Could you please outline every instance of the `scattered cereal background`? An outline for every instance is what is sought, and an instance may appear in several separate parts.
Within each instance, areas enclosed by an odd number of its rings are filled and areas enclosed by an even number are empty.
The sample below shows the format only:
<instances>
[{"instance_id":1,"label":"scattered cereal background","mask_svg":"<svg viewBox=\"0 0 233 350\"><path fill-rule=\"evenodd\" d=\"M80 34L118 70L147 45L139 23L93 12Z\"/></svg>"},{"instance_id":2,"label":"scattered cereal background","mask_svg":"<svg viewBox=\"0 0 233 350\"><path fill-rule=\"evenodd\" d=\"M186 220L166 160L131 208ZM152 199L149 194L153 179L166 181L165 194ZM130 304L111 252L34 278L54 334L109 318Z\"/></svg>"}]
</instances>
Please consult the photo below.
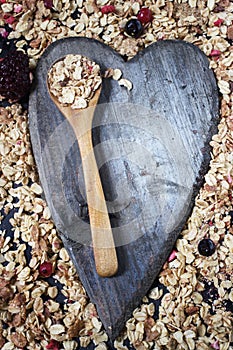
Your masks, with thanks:
<instances>
[{"instance_id":1,"label":"scattered cereal background","mask_svg":"<svg viewBox=\"0 0 233 350\"><path fill-rule=\"evenodd\" d=\"M136 1L76 0L54 0L52 9L45 8L45 1L27 0L0 0L0 42L2 48L9 43L15 42L18 48L26 51L29 55L31 69L35 68L38 59L48 45L57 39L72 36L84 36L98 39L111 46L126 58L131 58L140 50L158 40L169 39L181 39L195 44L205 52L216 75L221 98L219 132L212 139L212 161L202 189L197 197L192 214L178 240L170 262L166 262L156 282L127 322L121 335L114 343L114 348L121 350L128 349L171 349L198 350L217 349L224 350L233 349L232 328L233 296L233 210L232 206L233 162L233 113L232 109L233 73L233 2L229 0L140 0ZM20 349L59 349L72 350L82 347L99 350L112 349L94 307L90 302L58 235L51 219L49 209L41 196L42 192L31 150L28 128L27 111L21 104L14 104L0 108L0 156L1 168L0 187L1 203L0 262L0 346L1 350ZM138 40L125 36L123 28L128 19L137 14L141 6L148 6L153 14L153 22L147 25L144 33ZM208 236L216 243L216 251L211 257L203 257L198 253L197 246L200 239ZM45 260L53 263L53 275L48 278L41 278L37 269ZM107 4L115 5L116 13L102 14L101 7ZM9 220L13 231L7 229Z\"/></svg>"}]
</instances>

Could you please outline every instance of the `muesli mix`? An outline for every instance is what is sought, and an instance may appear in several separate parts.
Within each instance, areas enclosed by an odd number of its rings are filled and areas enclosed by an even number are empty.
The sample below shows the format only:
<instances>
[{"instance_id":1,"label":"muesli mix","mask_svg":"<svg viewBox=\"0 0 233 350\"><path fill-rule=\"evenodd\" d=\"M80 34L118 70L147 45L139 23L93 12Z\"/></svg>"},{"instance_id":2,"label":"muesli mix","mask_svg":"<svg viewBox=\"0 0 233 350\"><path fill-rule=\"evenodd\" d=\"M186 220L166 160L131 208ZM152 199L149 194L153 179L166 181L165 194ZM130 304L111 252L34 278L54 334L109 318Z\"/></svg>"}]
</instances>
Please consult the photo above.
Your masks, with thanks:
<instances>
[{"instance_id":1,"label":"muesli mix","mask_svg":"<svg viewBox=\"0 0 233 350\"><path fill-rule=\"evenodd\" d=\"M74 109L82 109L87 107L90 100L94 95L95 91L100 87L102 80L100 73L100 67L96 63L91 61L86 57L79 55L73 55L69 54L64 58L53 64L48 73L48 84L50 92L63 106L68 106Z\"/></svg>"},{"instance_id":2,"label":"muesli mix","mask_svg":"<svg viewBox=\"0 0 233 350\"><path fill-rule=\"evenodd\" d=\"M53 224L48 207L43 199L29 139L27 112L24 108L30 82L28 63L32 72L45 48L56 39L72 36L83 36L100 40L113 48L127 59L131 58L140 50L158 40L171 39L181 39L195 44L207 55L218 82L220 101L220 120L217 134L211 139L212 159L202 187L196 199L193 211L170 256L153 287L143 299L126 324L124 330L114 343L115 349L194 350L233 350L232 327L233 297L233 212L232 202L233 176L233 46L233 2L229 0L140 0L136 1L78 0L0 0L0 42L2 49L0 61L0 92L2 103L0 110L0 152L1 172L0 183L1 205L0 260L0 346L1 350L24 349L57 349L74 350L83 347L91 346L98 350L110 349L111 345L99 319L95 307L91 304ZM121 77L121 73L116 70L108 73L129 89L133 87ZM8 219L13 231L5 230ZM8 106L4 105L5 98L13 102ZM13 42L18 51L12 52Z\"/></svg>"}]
</instances>

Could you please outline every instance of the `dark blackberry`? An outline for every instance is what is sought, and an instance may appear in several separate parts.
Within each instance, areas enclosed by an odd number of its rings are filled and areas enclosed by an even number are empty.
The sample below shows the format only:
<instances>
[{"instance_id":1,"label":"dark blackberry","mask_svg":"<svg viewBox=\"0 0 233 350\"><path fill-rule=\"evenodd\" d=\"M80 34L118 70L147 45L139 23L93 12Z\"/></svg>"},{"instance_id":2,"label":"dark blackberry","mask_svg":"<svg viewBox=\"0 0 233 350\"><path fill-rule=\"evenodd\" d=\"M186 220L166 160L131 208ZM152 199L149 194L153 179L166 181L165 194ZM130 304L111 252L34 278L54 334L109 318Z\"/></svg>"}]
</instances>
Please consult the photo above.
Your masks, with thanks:
<instances>
[{"instance_id":1,"label":"dark blackberry","mask_svg":"<svg viewBox=\"0 0 233 350\"><path fill-rule=\"evenodd\" d=\"M16 50L8 53L0 62L0 95L9 100L12 100L12 102L18 101L24 97L29 93L30 86L29 65L29 60L28 56L21 51L16 51Z\"/></svg>"}]
</instances>

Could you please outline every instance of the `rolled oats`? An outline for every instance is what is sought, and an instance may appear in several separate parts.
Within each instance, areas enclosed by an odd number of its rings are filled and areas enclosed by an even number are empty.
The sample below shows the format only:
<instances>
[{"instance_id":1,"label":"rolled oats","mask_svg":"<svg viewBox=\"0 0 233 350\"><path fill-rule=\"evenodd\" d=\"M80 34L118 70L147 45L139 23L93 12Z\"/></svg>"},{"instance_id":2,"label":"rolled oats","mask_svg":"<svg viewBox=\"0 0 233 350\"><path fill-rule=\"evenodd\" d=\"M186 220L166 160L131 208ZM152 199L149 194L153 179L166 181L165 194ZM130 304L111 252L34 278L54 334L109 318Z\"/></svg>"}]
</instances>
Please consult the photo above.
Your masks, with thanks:
<instances>
[{"instance_id":1,"label":"rolled oats","mask_svg":"<svg viewBox=\"0 0 233 350\"><path fill-rule=\"evenodd\" d=\"M100 74L100 68L98 65L87 58L79 55L72 55L70 54L65 57L54 64L50 69L48 73L48 83L50 91L58 100L63 106L71 106L72 109L82 109L87 107L90 100L93 96L96 90L100 87L102 80Z\"/></svg>"},{"instance_id":2,"label":"rolled oats","mask_svg":"<svg viewBox=\"0 0 233 350\"><path fill-rule=\"evenodd\" d=\"M193 211L176 245L176 259L165 264L158 279L168 290L156 287L152 289L133 313L120 337L114 343L116 348L122 350L129 348L123 344L126 337L137 350L152 349L157 350L192 349L203 350L218 346L222 350L230 348L232 317L226 307L233 299L231 282L229 278L232 274L233 233L230 213L232 209L232 152L233 148L232 93L232 68L233 58L231 42L232 38L233 7L231 2L226 0L182 1L178 0L174 2L158 1L114 2L116 13L102 14L101 7L110 3L106 0L88 1L84 0L68 1L53 0L53 11L45 8L43 1L26 0L17 2L7 1L1 4L0 23L3 27L6 16L15 16L8 39L18 39L16 46L28 51L31 67L35 68L37 61L47 46L55 40L69 36L84 36L102 40L128 59L133 57L140 49L158 40L169 39L179 39L194 43L209 56L210 66L214 71L222 97L220 107L221 115L218 132L211 141L212 159L204 184L197 197ZM3 350L24 346L29 349L45 349L51 337L56 339L64 349L76 349L78 345L72 338L79 335L80 346L87 347L92 340L98 349L106 349L107 335L103 331L94 306L89 301L54 227L49 209L41 199L42 190L39 184L30 144L27 126L27 114L18 103L0 110L0 154L2 173L0 179L1 219L13 209L19 210L10 221L13 227L14 236L12 240L5 232L0 231L0 286L0 327L2 334L0 346ZM153 22L147 26L141 38L136 39L123 36L124 25L132 16L136 16L140 6L148 6L153 14ZM51 257L55 268L54 278L63 283L61 293L68 299L63 310L54 299L60 290L40 278L37 270L39 265ZM207 259L200 256L197 251L197 244L203 237L210 237L217 246L215 254ZM211 305L205 302L206 283L212 281L217 291L219 299L211 301ZM127 89L132 87L118 69L109 69L109 76L121 82ZM76 103L77 108L86 107L85 101L91 90L85 88ZM25 256L26 245L30 245L32 258L28 264ZM64 97L66 102L72 100L72 93L69 89ZM21 12L14 13L14 5L23 3ZM26 297L25 308L19 302L19 295ZM149 298L160 304L159 309L150 303ZM219 50L219 56L211 56L212 50ZM80 72L78 68L73 76L80 79ZM1 322L5 322L9 327L2 330ZM44 296L49 300L42 304ZM79 11L75 20L75 10Z\"/></svg>"},{"instance_id":3,"label":"rolled oats","mask_svg":"<svg viewBox=\"0 0 233 350\"><path fill-rule=\"evenodd\" d=\"M65 327L63 325L59 324L54 324L56 325L52 325L50 328L50 333L52 336L57 335L63 333L65 333Z\"/></svg>"}]
</instances>

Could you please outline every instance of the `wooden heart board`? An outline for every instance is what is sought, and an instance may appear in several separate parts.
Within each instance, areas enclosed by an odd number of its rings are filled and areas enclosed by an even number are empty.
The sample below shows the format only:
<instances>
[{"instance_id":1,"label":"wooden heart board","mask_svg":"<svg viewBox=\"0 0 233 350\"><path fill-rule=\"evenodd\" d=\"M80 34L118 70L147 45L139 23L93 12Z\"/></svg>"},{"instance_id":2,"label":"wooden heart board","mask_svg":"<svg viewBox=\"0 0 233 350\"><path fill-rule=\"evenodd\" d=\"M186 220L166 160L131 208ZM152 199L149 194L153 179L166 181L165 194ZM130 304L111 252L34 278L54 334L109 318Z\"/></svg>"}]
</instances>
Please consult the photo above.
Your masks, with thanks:
<instances>
[{"instance_id":1,"label":"wooden heart board","mask_svg":"<svg viewBox=\"0 0 233 350\"><path fill-rule=\"evenodd\" d=\"M160 41L146 48L126 63L122 57L109 47L95 40L80 37L61 40L50 45L39 61L29 105L29 123L32 146L42 186L56 226L77 270L79 276L91 300L95 304L101 320L111 339L115 338L151 286L167 258L191 211L194 199L200 187L210 159L209 141L217 129L218 115L218 91L213 73L210 69L207 57L196 46L180 41ZM109 68L121 70L123 79L129 80L133 87L129 90L110 77L103 79L101 96L95 112L92 133L95 154L106 199L118 256L119 269L117 274L110 278L102 278L97 275L94 262L83 175L79 149L72 128L50 99L47 89L46 81L49 68L55 61L68 54L78 54L86 56L100 65L102 73Z\"/></svg>"}]
</instances>

